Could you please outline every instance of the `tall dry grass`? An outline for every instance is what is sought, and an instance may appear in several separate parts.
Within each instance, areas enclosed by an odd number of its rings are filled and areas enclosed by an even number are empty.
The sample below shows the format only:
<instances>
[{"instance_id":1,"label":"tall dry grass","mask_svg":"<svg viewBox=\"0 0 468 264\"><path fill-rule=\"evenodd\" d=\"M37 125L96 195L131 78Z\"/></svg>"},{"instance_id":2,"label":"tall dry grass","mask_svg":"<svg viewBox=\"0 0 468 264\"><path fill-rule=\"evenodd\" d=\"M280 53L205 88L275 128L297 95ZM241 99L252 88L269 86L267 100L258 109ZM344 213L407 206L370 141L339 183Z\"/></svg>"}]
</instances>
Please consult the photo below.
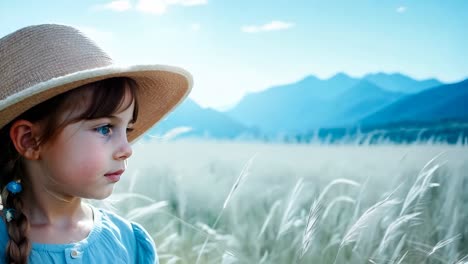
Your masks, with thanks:
<instances>
[{"instance_id":1,"label":"tall dry grass","mask_svg":"<svg viewBox=\"0 0 468 264\"><path fill-rule=\"evenodd\" d=\"M468 148L460 146L428 145L396 146L370 146L274 145L178 141L174 142L139 142L129 163L129 169L110 200L118 212L130 219L142 223L153 236L156 242L161 263L404 263L468 263Z\"/></svg>"}]
</instances>

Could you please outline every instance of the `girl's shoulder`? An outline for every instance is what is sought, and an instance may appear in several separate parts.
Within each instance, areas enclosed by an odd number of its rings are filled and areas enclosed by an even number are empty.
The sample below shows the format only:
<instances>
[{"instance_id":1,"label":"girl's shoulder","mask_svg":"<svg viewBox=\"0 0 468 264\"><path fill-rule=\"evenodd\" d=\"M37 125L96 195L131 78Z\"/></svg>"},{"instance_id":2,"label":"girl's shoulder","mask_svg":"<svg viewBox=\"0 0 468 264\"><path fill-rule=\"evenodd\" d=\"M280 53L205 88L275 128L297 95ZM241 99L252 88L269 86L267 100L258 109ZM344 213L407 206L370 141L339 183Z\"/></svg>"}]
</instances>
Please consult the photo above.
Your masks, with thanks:
<instances>
[{"instance_id":1,"label":"girl's shoulder","mask_svg":"<svg viewBox=\"0 0 468 264\"><path fill-rule=\"evenodd\" d=\"M94 212L100 214L99 219L100 217L101 224L104 228L108 228L111 232L115 232L120 234L125 235L135 236L136 238L140 238L141 236L150 238L150 236L143 227L139 224L128 220L114 212L105 209L97 208L93 208Z\"/></svg>"},{"instance_id":2,"label":"girl's shoulder","mask_svg":"<svg viewBox=\"0 0 468 264\"><path fill-rule=\"evenodd\" d=\"M119 241L130 251L135 251L133 252L129 252L131 255L136 256L140 260L136 263L157 263L155 244L151 236L140 224L130 221L115 213L104 209L98 209L94 208L95 214L100 214L99 218L100 218L102 230L104 235L114 237L115 240Z\"/></svg>"}]
</instances>

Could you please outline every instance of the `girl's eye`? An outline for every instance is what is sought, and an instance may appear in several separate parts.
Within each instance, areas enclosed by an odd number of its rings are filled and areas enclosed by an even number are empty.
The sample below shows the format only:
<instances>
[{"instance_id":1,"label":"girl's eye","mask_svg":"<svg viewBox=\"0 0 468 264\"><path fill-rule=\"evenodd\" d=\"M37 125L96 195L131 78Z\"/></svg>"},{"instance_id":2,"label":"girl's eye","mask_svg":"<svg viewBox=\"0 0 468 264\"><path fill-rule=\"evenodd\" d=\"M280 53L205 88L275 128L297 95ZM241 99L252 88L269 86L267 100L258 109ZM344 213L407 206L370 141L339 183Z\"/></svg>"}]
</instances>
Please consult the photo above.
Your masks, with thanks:
<instances>
[{"instance_id":1,"label":"girl's eye","mask_svg":"<svg viewBox=\"0 0 468 264\"><path fill-rule=\"evenodd\" d=\"M112 126L110 125L103 125L105 126L97 127L95 130L99 133L105 136L109 136L112 132Z\"/></svg>"},{"instance_id":2,"label":"girl's eye","mask_svg":"<svg viewBox=\"0 0 468 264\"><path fill-rule=\"evenodd\" d=\"M132 133L130 132L134 131L134 128L127 128L126 131L127 134Z\"/></svg>"}]
</instances>

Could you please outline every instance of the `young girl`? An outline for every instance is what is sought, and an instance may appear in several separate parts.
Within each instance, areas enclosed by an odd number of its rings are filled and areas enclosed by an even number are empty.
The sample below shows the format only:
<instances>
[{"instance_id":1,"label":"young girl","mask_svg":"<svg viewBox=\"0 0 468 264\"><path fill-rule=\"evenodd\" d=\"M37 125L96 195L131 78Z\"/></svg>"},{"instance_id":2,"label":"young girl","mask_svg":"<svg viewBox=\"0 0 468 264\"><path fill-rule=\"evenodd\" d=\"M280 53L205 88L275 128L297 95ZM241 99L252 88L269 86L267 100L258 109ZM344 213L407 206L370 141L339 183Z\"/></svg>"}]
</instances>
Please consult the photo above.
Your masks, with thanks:
<instances>
[{"instance_id":1,"label":"young girl","mask_svg":"<svg viewBox=\"0 0 468 264\"><path fill-rule=\"evenodd\" d=\"M2 208L0 226L0 263L158 263L154 243L150 236L140 225L128 221L112 213L84 203L82 199L104 199L111 194L114 186L124 174L127 159L132 155L131 143L160 120L186 97L193 85L190 74L179 68L160 65L121 67L114 65L111 58L75 28L59 25L38 25L21 29L0 39L0 181Z\"/></svg>"}]
</instances>

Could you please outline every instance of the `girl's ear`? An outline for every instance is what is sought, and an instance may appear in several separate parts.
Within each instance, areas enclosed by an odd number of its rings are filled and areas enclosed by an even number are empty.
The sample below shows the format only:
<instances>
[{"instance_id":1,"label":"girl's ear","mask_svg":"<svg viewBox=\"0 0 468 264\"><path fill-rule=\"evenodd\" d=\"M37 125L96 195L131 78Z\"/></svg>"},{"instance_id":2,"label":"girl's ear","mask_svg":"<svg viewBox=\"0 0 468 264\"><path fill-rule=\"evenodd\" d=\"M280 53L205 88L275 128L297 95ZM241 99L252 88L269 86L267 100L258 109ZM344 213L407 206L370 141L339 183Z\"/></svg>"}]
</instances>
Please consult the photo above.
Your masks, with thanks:
<instances>
[{"instance_id":1,"label":"girl's ear","mask_svg":"<svg viewBox=\"0 0 468 264\"><path fill-rule=\"evenodd\" d=\"M26 120L16 120L12 125L10 129L10 137L18 153L27 159L32 160L38 160L40 156L39 154L38 135L38 125L33 123Z\"/></svg>"}]
</instances>

